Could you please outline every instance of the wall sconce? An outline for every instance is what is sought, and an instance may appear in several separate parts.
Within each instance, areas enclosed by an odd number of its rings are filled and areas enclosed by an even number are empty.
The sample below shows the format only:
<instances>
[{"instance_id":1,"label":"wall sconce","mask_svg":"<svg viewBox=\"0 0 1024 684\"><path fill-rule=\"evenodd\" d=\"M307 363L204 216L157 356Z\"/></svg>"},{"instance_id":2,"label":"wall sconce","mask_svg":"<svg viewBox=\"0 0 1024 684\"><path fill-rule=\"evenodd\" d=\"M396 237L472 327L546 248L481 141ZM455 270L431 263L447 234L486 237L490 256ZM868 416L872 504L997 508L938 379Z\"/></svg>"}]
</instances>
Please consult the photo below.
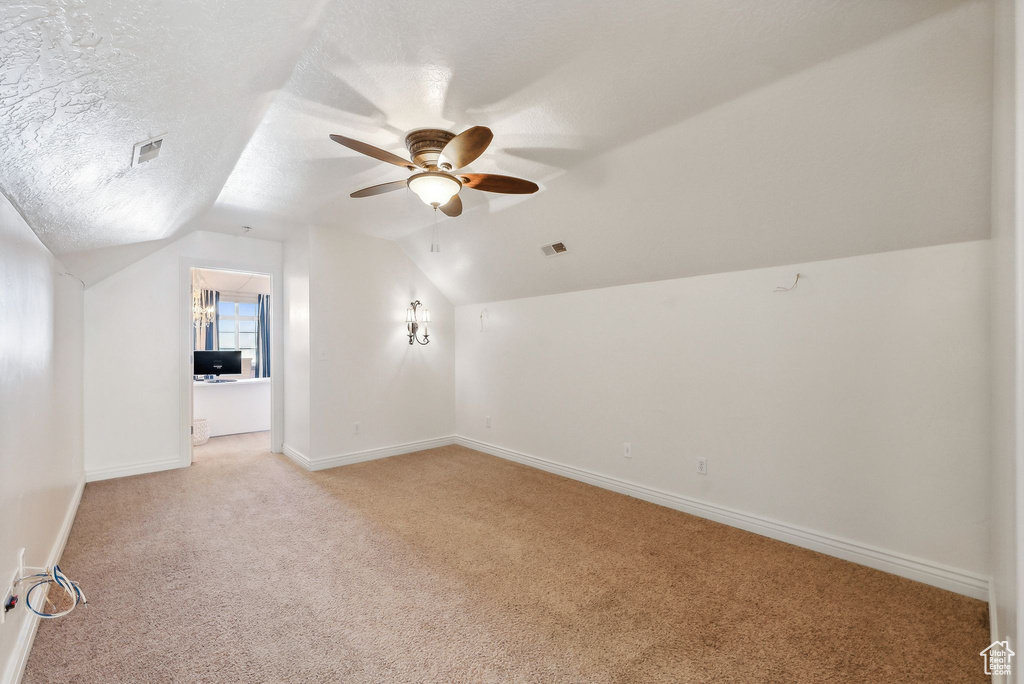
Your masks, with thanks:
<instances>
[{"instance_id":1,"label":"wall sconce","mask_svg":"<svg viewBox=\"0 0 1024 684\"><path fill-rule=\"evenodd\" d=\"M410 346L415 342L424 345L429 343L428 325L430 321L430 315L429 310L425 308L419 300L410 303L410 308L407 309L407 315L406 322ZM421 340L418 333L422 330L422 338Z\"/></svg>"}]
</instances>

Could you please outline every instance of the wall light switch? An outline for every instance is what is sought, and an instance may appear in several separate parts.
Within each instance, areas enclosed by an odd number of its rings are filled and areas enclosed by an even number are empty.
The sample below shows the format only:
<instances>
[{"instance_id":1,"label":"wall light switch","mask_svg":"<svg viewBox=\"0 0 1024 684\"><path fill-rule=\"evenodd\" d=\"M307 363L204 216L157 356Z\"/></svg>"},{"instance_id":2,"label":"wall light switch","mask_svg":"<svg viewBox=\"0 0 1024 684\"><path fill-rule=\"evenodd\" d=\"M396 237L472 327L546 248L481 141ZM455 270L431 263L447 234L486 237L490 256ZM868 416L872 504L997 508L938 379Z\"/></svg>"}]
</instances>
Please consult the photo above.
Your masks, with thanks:
<instances>
[{"instance_id":1,"label":"wall light switch","mask_svg":"<svg viewBox=\"0 0 1024 684\"><path fill-rule=\"evenodd\" d=\"M485 425L486 429L491 427L491 418L490 416L486 416L485 421Z\"/></svg>"},{"instance_id":2,"label":"wall light switch","mask_svg":"<svg viewBox=\"0 0 1024 684\"><path fill-rule=\"evenodd\" d=\"M622 446L624 446L623 455L627 459L632 457L631 444L627 442Z\"/></svg>"},{"instance_id":3,"label":"wall light switch","mask_svg":"<svg viewBox=\"0 0 1024 684\"><path fill-rule=\"evenodd\" d=\"M360 434L361 423L359 422L354 422L353 425L353 434L356 435Z\"/></svg>"}]
</instances>

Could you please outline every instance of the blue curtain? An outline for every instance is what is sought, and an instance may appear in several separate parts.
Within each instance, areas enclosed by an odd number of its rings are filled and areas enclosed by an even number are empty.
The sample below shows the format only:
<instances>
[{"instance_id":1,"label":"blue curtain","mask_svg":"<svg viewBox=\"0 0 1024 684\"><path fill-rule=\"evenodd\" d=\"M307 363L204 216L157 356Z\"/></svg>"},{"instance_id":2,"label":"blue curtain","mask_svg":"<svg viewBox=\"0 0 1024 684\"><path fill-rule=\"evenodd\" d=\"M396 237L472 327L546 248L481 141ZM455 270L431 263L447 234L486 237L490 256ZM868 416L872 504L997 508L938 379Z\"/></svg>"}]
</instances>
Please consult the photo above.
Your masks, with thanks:
<instances>
[{"instance_id":1,"label":"blue curtain","mask_svg":"<svg viewBox=\"0 0 1024 684\"><path fill-rule=\"evenodd\" d=\"M205 350L216 350L219 348L218 339L219 325L218 327L220 294L218 291L206 290L202 290L202 303L204 307L212 304L214 308L214 317L213 321L205 326Z\"/></svg>"},{"instance_id":2,"label":"blue curtain","mask_svg":"<svg viewBox=\"0 0 1024 684\"><path fill-rule=\"evenodd\" d=\"M258 298L257 307L257 324L256 377L270 377L271 368L270 363L270 296L260 294Z\"/></svg>"}]
</instances>

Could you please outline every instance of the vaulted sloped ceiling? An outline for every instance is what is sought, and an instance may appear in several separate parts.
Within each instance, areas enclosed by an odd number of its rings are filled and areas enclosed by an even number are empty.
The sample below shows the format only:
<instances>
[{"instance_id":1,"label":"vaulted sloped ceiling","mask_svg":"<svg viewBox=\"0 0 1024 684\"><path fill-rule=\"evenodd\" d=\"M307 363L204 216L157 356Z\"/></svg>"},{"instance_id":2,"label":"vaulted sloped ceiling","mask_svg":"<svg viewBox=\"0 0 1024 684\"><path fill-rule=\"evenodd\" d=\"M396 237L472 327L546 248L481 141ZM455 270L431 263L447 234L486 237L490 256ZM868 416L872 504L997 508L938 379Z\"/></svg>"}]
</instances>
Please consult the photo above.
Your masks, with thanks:
<instances>
[{"instance_id":1,"label":"vaulted sloped ceiling","mask_svg":"<svg viewBox=\"0 0 1024 684\"><path fill-rule=\"evenodd\" d=\"M47 244L96 279L147 249L145 243L199 227L232 232L251 224L253 236L284 240L294 227L309 224L353 229L397 241L455 303L467 303L983 238L988 235L992 46L992 9L986 0L671 0L484 3L329 0L326 5L270 2L243 11L232 3L195 3L169 10L162 5L110 0L58 11L55 2L40 19L24 7L5 19L21 81L3 76L0 136L16 145L0 159L0 183ZM356 200L347 197L356 188L404 177L401 169L373 161L332 143L327 136L338 132L402 154L404 134L417 127L442 127L457 132L476 123L492 127L496 140L470 170L511 174L538 181L542 191L521 198L464 190L465 214L437 220L442 253L428 251L435 216L410 191ZM166 130L170 135L160 158L134 170L125 162L134 142ZM570 254L547 260L537 247L559 239L569 244ZM32 62L42 44L43 65Z\"/></svg>"},{"instance_id":2,"label":"vaulted sloped ceiling","mask_svg":"<svg viewBox=\"0 0 1024 684\"><path fill-rule=\"evenodd\" d=\"M225 0L180 2L153 0L45 0L0 4L0 186L51 251L63 255L114 247L131 258L145 249L139 245L171 237L212 205L251 135L310 37L323 2L263 2L258 10ZM131 168L133 144L166 133L159 159ZM98 260L111 256L101 251Z\"/></svg>"}]
</instances>

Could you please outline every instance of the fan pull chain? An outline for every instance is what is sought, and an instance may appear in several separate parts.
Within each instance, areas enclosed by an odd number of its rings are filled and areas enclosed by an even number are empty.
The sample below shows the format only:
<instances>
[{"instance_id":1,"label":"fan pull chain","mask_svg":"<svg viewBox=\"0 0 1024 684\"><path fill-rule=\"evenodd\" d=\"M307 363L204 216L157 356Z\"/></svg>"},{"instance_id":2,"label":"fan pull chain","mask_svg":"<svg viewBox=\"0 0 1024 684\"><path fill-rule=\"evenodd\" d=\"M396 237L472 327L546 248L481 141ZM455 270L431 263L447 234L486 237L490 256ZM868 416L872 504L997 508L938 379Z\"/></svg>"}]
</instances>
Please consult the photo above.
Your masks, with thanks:
<instances>
[{"instance_id":1,"label":"fan pull chain","mask_svg":"<svg viewBox=\"0 0 1024 684\"><path fill-rule=\"evenodd\" d=\"M435 204L434 209L434 223L432 233L432 240L430 250L431 253L441 253L441 248L439 242L437 212L438 208Z\"/></svg>"}]
</instances>

